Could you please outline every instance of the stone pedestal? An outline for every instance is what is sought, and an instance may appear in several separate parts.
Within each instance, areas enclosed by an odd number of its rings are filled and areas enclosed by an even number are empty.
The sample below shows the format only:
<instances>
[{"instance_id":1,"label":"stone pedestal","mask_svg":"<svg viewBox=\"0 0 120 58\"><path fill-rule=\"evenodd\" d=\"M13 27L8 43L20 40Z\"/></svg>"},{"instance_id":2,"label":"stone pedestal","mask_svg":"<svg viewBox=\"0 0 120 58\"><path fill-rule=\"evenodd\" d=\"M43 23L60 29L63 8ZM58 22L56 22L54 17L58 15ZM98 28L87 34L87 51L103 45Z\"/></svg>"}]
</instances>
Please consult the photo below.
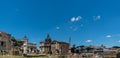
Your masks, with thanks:
<instances>
[{"instance_id":1,"label":"stone pedestal","mask_svg":"<svg viewBox=\"0 0 120 58\"><path fill-rule=\"evenodd\" d=\"M25 54L27 54L27 43L24 43L23 52Z\"/></svg>"}]
</instances>

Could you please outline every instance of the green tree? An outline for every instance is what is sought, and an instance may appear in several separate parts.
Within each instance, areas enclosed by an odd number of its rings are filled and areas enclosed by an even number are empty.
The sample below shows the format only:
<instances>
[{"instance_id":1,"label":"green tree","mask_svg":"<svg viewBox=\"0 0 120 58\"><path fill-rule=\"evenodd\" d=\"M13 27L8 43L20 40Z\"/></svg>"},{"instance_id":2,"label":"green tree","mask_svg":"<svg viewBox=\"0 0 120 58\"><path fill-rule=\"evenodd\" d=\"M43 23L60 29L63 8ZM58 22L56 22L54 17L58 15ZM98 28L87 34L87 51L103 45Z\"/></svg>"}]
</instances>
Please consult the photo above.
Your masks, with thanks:
<instances>
[{"instance_id":1,"label":"green tree","mask_svg":"<svg viewBox=\"0 0 120 58\"><path fill-rule=\"evenodd\" d=\"M16 47L21 47L22 46L24 42L22 41L16 40L13 36L11 39L13 43L13 46Z\"/></svg>"},{"instance_id":2,"label":"green tree","mask_svg":"<svg viewBox=\"0 0 120 58\"><path fill-rule=\"evenodd\" d=\"M120 48L120 46L114 46L111 48Z\"/></svg>"},{"instance_id":3,"label":"green tree","mask_svg":"<svg viewBox=\"0 0 120 58\"><path fill-rule=\"evenodd\" d=\"M84 47L86 46L83 45L78 46L82 49L79 50L82 52L84 52Z\"/></svg>"},{"instance_id":4,"label":"green tree","mask_svg":"<svg viewBox=\"0 0 120 58\"><path fill-rule=\"evenodd\" d=\"M75 43L71 49L71 52L74 53L76 53L75 48L76 50L76 46Z\"/></svg>"}]
</instances>

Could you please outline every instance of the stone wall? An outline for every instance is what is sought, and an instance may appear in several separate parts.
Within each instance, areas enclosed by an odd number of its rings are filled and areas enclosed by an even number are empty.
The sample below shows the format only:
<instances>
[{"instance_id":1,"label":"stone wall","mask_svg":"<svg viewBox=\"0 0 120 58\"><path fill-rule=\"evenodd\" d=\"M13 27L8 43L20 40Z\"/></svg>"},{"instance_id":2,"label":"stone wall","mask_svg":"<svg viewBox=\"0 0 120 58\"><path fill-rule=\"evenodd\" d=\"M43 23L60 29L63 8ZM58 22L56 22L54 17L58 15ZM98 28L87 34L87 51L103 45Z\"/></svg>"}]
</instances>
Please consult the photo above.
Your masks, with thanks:
<instances>
[{"instance_id":1,"label":"stone wall","mask_svg":"<svg viewBox=\"0 0 120 58\"><path fill-rule=\"evenodd\" d=\"M91 55L81 54L73 54L69 55L53 55L48 57L51 58L94 58L94 55L89 54Z\"/></svg>"},{"instance_id":2,"label":"stone wall","mask_svg":"<svg viewBox=\"0 0 120 58\"><path fill-rule=\"evenodd\" d=\"M99 54L101 53L97 54L99 53L96 54L92 53L87 53L77 54L73 53L75 54L71 53L68 53L68 55L62 55L56 54L49 57L50 58L117 58L115 57L120 58L119 54L120 56L120 53L116 54L117 53L111 53L105 54L107 53L103 53Z\"/></svg>"},{"instance_id":3,"label":"stone wall","mask_svg":"<svg viewBox=\"0 0 120 58\"><path fill-rule=\"evenodd\" d=\"M65 58L116 58L116 55L116 54L111 55L111 54L106 55L105 53L105 55L101 54L94 54L90 53L87 53L83 54L73 54L67 55L67 57ZM119 55L117 58L120 58Z\"/></svg>"},{"instance_id":4,"label":"stone wall","mask_svg":"<svg viewBox=\"0 0 120 58\"><path fill-rule=\"evenodd\" d=\"M72 55L67 55L67 58L81 58L81 55L75 54L70 54Z\"/></svg>"},{"instance_id":5,"label":"stone wall","mask_svg":"<svg viewBox=\"0 0 120 58\"><path fill-rule=\"evenodd\" d=\"M67 58L67 56L63 55L51 55L53 56L49 56L49 58Z\"/></svg>"}]
</instances>

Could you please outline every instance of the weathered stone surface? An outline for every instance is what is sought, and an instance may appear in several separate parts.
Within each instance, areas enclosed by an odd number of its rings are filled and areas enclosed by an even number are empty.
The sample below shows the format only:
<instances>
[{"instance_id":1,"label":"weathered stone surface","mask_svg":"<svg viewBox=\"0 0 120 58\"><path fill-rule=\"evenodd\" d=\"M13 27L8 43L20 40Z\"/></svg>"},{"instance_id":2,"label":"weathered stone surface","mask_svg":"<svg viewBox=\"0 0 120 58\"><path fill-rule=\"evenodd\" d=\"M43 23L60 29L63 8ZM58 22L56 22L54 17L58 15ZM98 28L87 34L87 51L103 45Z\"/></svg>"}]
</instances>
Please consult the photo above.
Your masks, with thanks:
<instances>
[{"instance_id":1,"label":"weathered stone surface","mask_svg":"<svg viewBox=\"0 0 120 58\"><path fill-rule=\"evenodd\" d=\"M59 58L59 56L57 55L51 55L51 57L49 58Z\"/></svg>"},{"instance_id":2,"label":"weathered stone surface","mask_svg":"<svg viewBox=\"0 0 120 58\"><path fill-rule=\"evenodd\" d=\"M67 55L67 58L79 58L79 55L77 54L72 55L71 53L71 55Z\"/></svg>"}]
</instances>

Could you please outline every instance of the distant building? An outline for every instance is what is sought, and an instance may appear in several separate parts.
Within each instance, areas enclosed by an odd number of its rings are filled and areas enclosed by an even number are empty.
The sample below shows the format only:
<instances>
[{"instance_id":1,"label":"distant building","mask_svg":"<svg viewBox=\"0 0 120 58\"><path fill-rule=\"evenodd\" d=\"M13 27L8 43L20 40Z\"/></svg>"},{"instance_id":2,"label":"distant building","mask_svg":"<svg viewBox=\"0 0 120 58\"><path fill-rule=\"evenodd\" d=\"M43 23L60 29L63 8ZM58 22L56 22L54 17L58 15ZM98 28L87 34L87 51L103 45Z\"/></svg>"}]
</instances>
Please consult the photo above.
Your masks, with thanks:
<instances>
[{"instance_id":1,"label":"distant building","mask_svg":"<svg viewBox=\"0 0 120 58\"><path fill-rule=\"evenodd\" d=\"M34 43L28 43L27 46L27 53L36 53L37 49L36 44Z\"/></svg>"},{"instance_id":2,"label":"distant building","mask_svg":"<svg viewBox=\"0 0 120 58\"><path fill-rule=\"evenodd\" d=\"M63 42L58 41L54 40L51 45L51 49L53 54L55 54L55 53L57 50L59 54L63 54L64 55L68 53L69 47L69 43Z\"/></svg>"},{"instance_id":3,"label":"distant building","mask_svg":"<svg viewBox=\"0 0 120 58\"><path fill-rule=\"evenodd\" d=\"M12 43L11 38L11 34L10 34L0 31L0 53L4 52L8 52L6 53L11 54L12 50Z\"/></svg>"},{"instance_id":4,"label":"distant building","mask_svg":"<svg viewBox=\"0 0 120 58\"><path fill-rule=\"evenodd\" d=\"M50 51L51 53L51 45L52 41L48 33L46 40L45 38L45 42L40 42L40 49L41 53L48 54Z\"/></svg>"},{"instance_id":5,"label":"distant building","mask_svg":"<svg viewBox=\"0 0 120 58\"><path fill-rule=\"evenodd\" d=\"M106 47L102 45L100 46L80 46L76 47L74 51L76 52L74 53L103 53L103 52L105 48Z\"/></svg>"},{"instance_id":6,"label":"distant building","mask_svg":"<svg viewBox=\"0 0 120 58\"><path fill-rule=\"evenodd\" d=\"M55 54L57 50L59 54L67 54L69 49L69 43L57 41L56 40L52 41L48 33L46 40L45 38L45 42L43 41L40 42L40 53L45 54L52 54L50 53Z\"/></svg>"},{"instance_id":7,"label":"distant building","mask_svg":"<svg viewBox=\"0 0 120 58\"><path fill-rule=\"evenodd\" d=\"M20 48L23 49L23 53L26 54L27 54L31 53L29 54L36 53L37 49L36 43L29 43L28 40L27 36L23 36L25 37L22 39L18 39L19 41L23 41L24 42L22 47Z\"/></svg>"}]
</instances>

